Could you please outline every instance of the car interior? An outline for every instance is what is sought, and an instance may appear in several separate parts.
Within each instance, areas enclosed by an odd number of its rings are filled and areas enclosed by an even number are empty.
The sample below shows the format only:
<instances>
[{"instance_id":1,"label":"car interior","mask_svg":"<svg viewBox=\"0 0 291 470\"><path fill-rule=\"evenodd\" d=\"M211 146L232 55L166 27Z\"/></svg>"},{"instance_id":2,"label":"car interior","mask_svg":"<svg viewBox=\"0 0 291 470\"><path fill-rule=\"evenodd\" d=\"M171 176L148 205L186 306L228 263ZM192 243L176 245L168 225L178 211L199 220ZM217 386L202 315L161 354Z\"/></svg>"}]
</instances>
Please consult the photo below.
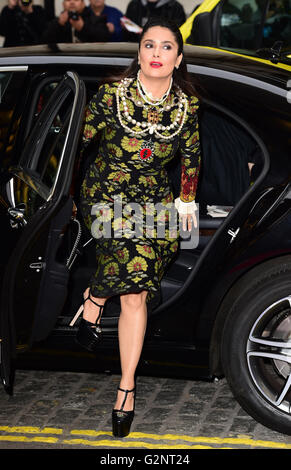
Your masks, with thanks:
<instances>
[{"instance_id":1,"label":"car interior","mask_svg":"<svg viewBox=\"0 0 291 470\"><path fill-rule=\"evenodd\" d=\"M202 163L196 200L199 205L199 230L195 232L195 247L184 249L186 240L180 238L180 247L178 255L167 270L161 283L162 303L168 300L179 291L194 268L203 251L223 221L260 173L263 162L261 153L258 145L242 126L216 108L202 103L199 114L199 128L202 156ZM57 326L65 329L81 303L83 293L87 287L89 278L96 268L95 242L85 225L78 209L78 195L85 171L93 159L88 152L81 164L76 158L76 166L71 191L74 201L76 212L65 232L57 256L64 260L70 272L68 289L69 294L63 309L63 314L59 316ZM60 107L46 138L43 152L29 160L31 178L35 175L43 181L45 187L53 184L56 174L70 114L72 101L69 95ZM48 78L38 87L33 99L30 113L26 118L31 129L59 81L54 79ZM119 296L108 299L104 310L102 324L110 328L116 326L120 310ZM167 167L175 198L179 196L180 189L181 168L178 154ZM95 77L82 77L86 85L87 103L96 92L100 84Z\"/></svg>"},{"instance_id":2,"label":"car interior","mask_svg":"<svg viewBox=\"0 0 291 470\"><path fill-rule=\"evenodd\" d=\"M275 42L279 40L283 42L284 47L290 46L291 34L291 0L285 0L270 1L264 0L242 0L238 2L230 0L225 0L218 3L211 11L200 14L194 19L190 35L187 39L187 43L206 46L216 46L228 49L256 50L262 47L272 47Z\"/></svg>"}]
</instances>

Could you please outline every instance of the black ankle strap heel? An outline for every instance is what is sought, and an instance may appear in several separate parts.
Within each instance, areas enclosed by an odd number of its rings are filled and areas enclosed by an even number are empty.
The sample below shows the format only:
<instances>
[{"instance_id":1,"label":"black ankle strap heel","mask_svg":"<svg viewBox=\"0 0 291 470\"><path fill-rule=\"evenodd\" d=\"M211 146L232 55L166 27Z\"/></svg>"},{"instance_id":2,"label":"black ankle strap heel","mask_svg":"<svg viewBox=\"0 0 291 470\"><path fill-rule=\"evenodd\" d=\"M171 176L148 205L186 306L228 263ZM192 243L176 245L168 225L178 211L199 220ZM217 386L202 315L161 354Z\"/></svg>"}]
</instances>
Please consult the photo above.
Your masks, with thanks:
<instances>
[{"instance_id":1,"label":"black ankle strap heel","mask_svg":"<svg viewBox=\"0 0 291 470\"><path fill-rule=\"evenodd\" d=\"M119 387L118 386L118 390L123 391L121 392L125 392L125 396L121 406L120 410L117 411L123 411L123 408L127 399L128 393L133 392L135 392L135 387L131 390L123 389Z\"/></svg>"},{"instance_id":2,"label":"black ankle strap heel","mask_svg":"<svg viewBox=\"0 0 291 470\"><path fill-rule=\"evenodd\" d=\"M101 326L98 322L101 317L104 308L104 304L100 305L91 298L91 289L89 289L89 293L87 297L82 304L70 324L72 327L84 309L84 305L86 301L90 300L93 304L99 307L99 313L95 323L92 323L82 318L80 324L79 328L76 335L76 340L78 344L90 351L94 352L102 338L102 330Z\"/></svg>"},{"instance_id":3,"label":"black ankle strap heel","mask_svg":"<svg viewBox=\"0 0 291 470\"><path fill-rule=\"evenodd\" d=\"M135 401L135 392L136 388L131 389L133 390L123 389L118 386L118 390L125 392L125 396L120 409L112 409L112 432L115 437L125 437L129 434L131 425L134 417ZM123 408L125 404L129 392L134 392L134 405L133 410L129 411L124 411Z\"/></svg>"},{"instance_id":4,"label":"black ankle strap heel","mask_svg":"<svg viewBox=\"0 0 291 470\"><path fill-rule=\"evenodd\" d=\"M89 290L89 294L87 298L84 300L84 304L87 300L89 300L95 305L99 307L99 313L97 318L95 324L83 319L83 320L89 324L87 325L92 327L90 328L96 328L96 332L100 334L102 333L102 331L101 327L98 323L98 322L102 315L104 307L104 304L99 304L93 300L92 300L90 296L91 294L91 290Z\"/></svg>"}]
</instances>

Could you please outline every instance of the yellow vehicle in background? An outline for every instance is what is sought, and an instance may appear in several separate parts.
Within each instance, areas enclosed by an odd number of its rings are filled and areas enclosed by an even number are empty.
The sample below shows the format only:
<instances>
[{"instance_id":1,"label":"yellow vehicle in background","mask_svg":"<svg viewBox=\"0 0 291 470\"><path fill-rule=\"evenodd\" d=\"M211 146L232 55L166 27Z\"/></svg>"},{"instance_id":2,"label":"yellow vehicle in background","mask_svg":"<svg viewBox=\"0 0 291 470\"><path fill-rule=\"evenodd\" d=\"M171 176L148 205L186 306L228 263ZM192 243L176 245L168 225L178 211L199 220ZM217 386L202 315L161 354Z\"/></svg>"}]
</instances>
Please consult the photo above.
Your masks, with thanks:
<instances>
[{"instance_id":1,"label":"yellow vehicle in background","mask_svg":"<svg viewBox=\"0 0 291 470\"><path fill-rule=\"evenodd\" d=\"M291 64L291 0L205 0L195 9L180 29L185 43L197 45L216 47L233 51L254 55L258 49L269 49L279 56L281 61ZM271 58L266 50L259 53L261 57Z\"/></svg>"}]
</instances>

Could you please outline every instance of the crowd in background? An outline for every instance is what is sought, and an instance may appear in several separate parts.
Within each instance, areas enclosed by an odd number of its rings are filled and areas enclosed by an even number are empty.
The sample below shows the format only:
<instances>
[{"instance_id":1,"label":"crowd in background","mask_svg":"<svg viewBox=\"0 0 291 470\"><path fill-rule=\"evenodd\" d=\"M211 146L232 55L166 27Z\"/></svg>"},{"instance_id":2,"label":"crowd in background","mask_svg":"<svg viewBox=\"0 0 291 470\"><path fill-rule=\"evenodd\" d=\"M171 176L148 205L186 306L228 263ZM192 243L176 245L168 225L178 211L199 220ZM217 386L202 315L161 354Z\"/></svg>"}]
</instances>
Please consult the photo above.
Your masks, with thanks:
<instances>
[{"instance_id":1,"label":"crowd in background","mask_svg":"<svg viewBox=\"0 0 291 470\"><path fill-rule=\"evenodd\" d=\"M3 47L57 43L125 41L138 42L138 32L128 31L121 18L127 17L141 28L150 16L160 16L173 20L180 26L185 22L186 16L183 6L176 0L129 0L126 11L122 12L117 8L105 5L105 0L91 0L88 7L83 0L63 0L63 10L58 17L50 19L43 7L33 4L33 0L8 0L8 4L2 9L0 17L0 35L5 37Z\"/></svg>"}]
</instances>

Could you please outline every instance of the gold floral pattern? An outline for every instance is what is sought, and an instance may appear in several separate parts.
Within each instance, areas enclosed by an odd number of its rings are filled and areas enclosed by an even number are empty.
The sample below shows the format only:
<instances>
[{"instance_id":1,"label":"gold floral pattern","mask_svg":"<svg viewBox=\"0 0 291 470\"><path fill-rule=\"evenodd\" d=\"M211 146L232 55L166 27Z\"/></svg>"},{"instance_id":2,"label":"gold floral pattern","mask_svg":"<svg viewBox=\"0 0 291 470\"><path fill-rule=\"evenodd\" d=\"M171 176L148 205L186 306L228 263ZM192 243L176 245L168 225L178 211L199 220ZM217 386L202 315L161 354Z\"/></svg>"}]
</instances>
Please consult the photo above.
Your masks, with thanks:
<instances>
[{"instance_id":1,"label":"gold floral pattern","mask_svg":"<svg viewBox=\"0 0 291 470\"><path fill-rule=\"evenodd\" d=\"M125 136L121 141L121 145L123 149L129 152L137 152L139 149L141 145L141 141L137 138L135 137L129 137Z\"/></svg>"},{"instance_id":2,"label":"gold floral pattern","mask_svg":"<svg viewBox=\"0 0 291 470\"><path fill-rule=\"evenodd\" d=\"M160 283L166 268L176 255L179 243L177 231L169 230L169 212L165 210L156 211L153 206L157 203L166 205L173 202L173 195L169 185L165 164L175 157L178 148L181 155L181 199L186 202L195 199L200 163L200 150L197 111L199 104L196 97L190 97L186 119L181 133L168 140L148 135L137 136L125 131L120 125L117 114L116 93L117 83L102 85L87 107L84 126L82 152L85 156L87 145L99 135L100 139L96 143L96 159L89 167L82 185L81 196L81 210L87 227L91 230L96 216L91 214L92 207L98 203L104 203L112 210L102 211L103 222L111 227L111 237L102 236L96 239L97 265L90 282L93 295L105 297L132 292L148 291L147 304L150 310L160 303ZM135 80L129 86L126 102L132 121L140 122L147 120L148 109L139 105L141 98L137 91ZM176 92L172 89L159 115L159 124L166 127L174 120L178 109L178 102ZM114 214L114 198L117 194L122 198L122 207L131 207L131 203L137 203L142 209L140 214L128 210L118 214ZM152 158L144 160L140 159L140 152L151 141L153 152ZM143 222L140 236L135 233L135 221ZM163 236L159 238L158 224L162 224L165 229ZM166 136L173 132L164 130L160 133Z\"/></svg>"}]
</instances>

